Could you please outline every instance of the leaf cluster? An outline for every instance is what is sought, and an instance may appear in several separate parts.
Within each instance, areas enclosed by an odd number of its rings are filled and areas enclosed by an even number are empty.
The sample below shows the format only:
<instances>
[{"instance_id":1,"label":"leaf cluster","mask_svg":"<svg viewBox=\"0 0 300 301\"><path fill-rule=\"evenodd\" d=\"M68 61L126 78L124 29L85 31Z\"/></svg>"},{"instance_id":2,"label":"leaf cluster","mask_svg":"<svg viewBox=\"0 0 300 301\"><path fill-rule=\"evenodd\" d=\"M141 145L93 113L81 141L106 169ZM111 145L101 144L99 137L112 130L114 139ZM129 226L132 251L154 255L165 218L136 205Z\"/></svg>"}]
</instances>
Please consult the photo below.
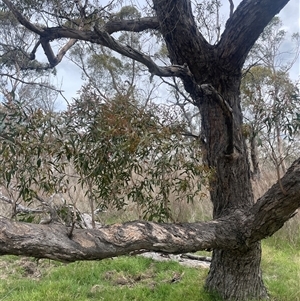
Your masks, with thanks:
<instances>
[{"instance_id":1,"label":"leaf cluster","mask_svg":"<svg viewBox=\"0 0 300 301\"><path fill-rule=\"evenodd\" d=\"M24 108L17 103L9 103L11 104L1 106L1 117L0 138L1 142L0 155L0 171L1 175L0 179L0 183L6 186L9 190L18 192L17 199L21 199L25 201L31 201L40 190L48 195L58 191L63 176L59 173L55 164L55 155L57 151L56 136L60 134L59 129L60 117L53 113L46 113L39 109Z\"/></svg>"},{"instance_id":2,"label":"leaf cluster","mask_svg":"<svg viewBox=\"0 0 300 301\"><path fill-rule=\"evenodd\" d=\"M142 210L142 218L159 220L172 219L169 208L170 198L192 202L200 192L201 184L205 183L206 175L210 172L201 164L198 144L183 139L182 134L185 125L179 122L175 114L152 107L146 110L134 101L120 95L110 101L105 100L90 91L85 93L70 106L67 111L60 113L47 113L39 109L31 109L15 104L2 106L0 137L1 141L0 160L1 184L19 192L18 200L30 201L40 194L49 195L60 192L64 186L70 186L70 176L78 178L78 182L74 184L73 189L78 189L78 183L89 199L94 201L98 208L123 208L130 202L136 203ZM66 171L67 166L72 166L75 174L69 175Z\"/></svg>"},{"instance_id":3,"label":"leaf cluster","mask_svg":"<svg viewBox=\"0 0 300 301\"><path fill-rule=\"evenodd\" d=\"M243 104L246 118L250 120L254 131L258 132L264 130L270 133L277 126L283 134L285 139L292 140L295 135L297 135L299 128L297 117L299 114L299 90L296 84L295 84L289 79L288 75L280 71L274 72L269 68L261 66L257 66L252 68L244 78L241 88L243 99Z\"/></svg>"}]
</instances>

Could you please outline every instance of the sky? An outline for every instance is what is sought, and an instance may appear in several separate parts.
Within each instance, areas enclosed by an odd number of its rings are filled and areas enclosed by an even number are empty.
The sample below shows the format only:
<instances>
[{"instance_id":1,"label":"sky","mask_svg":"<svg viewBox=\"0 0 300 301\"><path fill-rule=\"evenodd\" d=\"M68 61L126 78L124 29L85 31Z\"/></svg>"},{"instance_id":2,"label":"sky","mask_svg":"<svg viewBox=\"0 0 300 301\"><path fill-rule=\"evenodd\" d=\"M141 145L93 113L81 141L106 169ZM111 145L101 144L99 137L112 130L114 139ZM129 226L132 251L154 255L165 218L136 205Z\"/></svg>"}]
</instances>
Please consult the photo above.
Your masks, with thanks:
<instances>
[{"instance_id":1,"label":"sky","mask_svg":"<svg viewBox=\"0 0 300 301\"><path fill-rule=\"evenodd\" d=\"M288 33L299 33L300 35L300 4L299 0L290 0L290 1L282 10L279 15L279 16L283 22L284 28ZM291 78L294 80L300 80L299 76L300 72L300 65L299 56L298 59L295 63L290 73Z\"/></svg>"},{"instance_id":2,"label":"sky","mask_svg":"<svg viewBox=\"0 0 300 301\"><path fill-rule=\"evenodd\" d=\"M71 102L73 97L76 97L76 93L80 88L82 81L81 72L79 68L72 63L66 59L61 63L57 66L58 83L61 84L61 88L64 92L64 96ZM279 16L283 22L284 28L288 33L293 33L297 32L300 33L300 7L299 0L290 0L288 4L283 8L279 15ZM290 71L290 75L293 80L300 80L299 74L300 66L299 57ZM221 13L224 18L229 15L229 1L221 0L223 5ZM57 101L56 109L63 109L66 105L65 101L60 98ZM235 7L237 7L241 0L234 0Z\"/></svg>"}]
</instances>

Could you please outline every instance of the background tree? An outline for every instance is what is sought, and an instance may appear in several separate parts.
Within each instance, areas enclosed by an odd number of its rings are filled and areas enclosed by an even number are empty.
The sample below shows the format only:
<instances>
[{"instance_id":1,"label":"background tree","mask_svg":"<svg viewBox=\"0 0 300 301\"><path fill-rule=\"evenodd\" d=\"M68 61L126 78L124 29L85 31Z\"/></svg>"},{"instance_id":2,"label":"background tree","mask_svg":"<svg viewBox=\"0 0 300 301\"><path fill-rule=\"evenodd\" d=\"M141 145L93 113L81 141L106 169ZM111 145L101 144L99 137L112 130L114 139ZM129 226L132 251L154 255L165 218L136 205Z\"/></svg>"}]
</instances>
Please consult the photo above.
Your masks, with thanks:
<instances>
[{"instance_id":1,"label":"background tree","mask_svg":"<svg viewBox=\"0 0 300 301\"><path fill-rule=\"evenodd\" d=\"M266 157L271 160L278 174L278 178L286 172L286 165L290 156L292 155L297 144L295 143L297 139L298 127L297 115L299 114L298 106L299 100L299 92L297 86L289 79L288 75L277 71L275 75L266 67L257 66L252 68L250 72L246 75L242 86L243 100L243 105L245 109L245 118L248 122L245 126L245 135L249 135L249 137L254 178L259 178L260 170L258 163L259 154L257 148L261 146L261 157ZM276 89L277 96L274 95Z\"/></svg>"},{"instance_id":2,"label":"background tree","mask_svg":"<svg viewBox=\"0 0 300 301\"><path fill-rule=\"evenodd\" d=\"M16 102L2 107L2 127L1 136L2 146L0 159L3 167L1 182L7 189L8 194L12 201L15 216L17 207L21 208L21 201L30 202L44 198L53 199L54 194L60 194L64 200L68 198L63 191L75 190L79 183L89 200L93 227L95 227L94 211L110 208L121 209L129 202L136 204L140 210L140 218L151 220L174 220L169 204L171 195L177 200L186 198L188 202L193 202L200 192L202 180L195 185L194 178L202 176L205 184L207 170L203 167L190 142L180 139L184 126L174 114L152 106L146 109L132 100L120 95L109 101L84 87L80 97L64 112L51 112ZM57 213L49 212L53 221L57 218ZM72 206L77 211L79 205L71 201ZM43 199L42 204L46 203Z\"/></svg>"},{"instance_id":3,"label":"background tree","mask_svg":"<svg viewBox=\"0 0 300 301\"><path fill-rule=\"evenodd\" d=\"M284 45L287 33L282 28L282 23L278 17L275 17L265 29L256 44L252 49L248 58L252 68L248 68L242 83L242 89L243 105L245 112L245 119L249 121L245 130L249 132L249 137L254 177L259 177L257 146L258 141L265 141L262 146L275 166L279 179L281 174L286 173L286 160L295 145L294 139L298 129L296 120L299 113L298 104L299 92L297 86L289 77L289 71L297 59L299 51L299 34L293 34L291 39L294 43L293 47L289 52L285 49L292 46Z\"/></svg>"},{"instance_id":4,"label":"background tree","mask_svg":"<svg viewBox=\"0 0 300 301\"><path fill-rule=\"evenodd\" d=\"M261 199L254 203L246 143L243 134L243 125L240 101L240 89L243 65L250 50L263 30L276 14L284 7L288 0L278 0L242 1L235 11L231 10L230 16L218 43L210 44L204 37L195 20L190 0L180 1L154 0L152 8L148 7L143 16L136 19L128 19L120 17L118 3L111 2L106 6L101 6L96 2L86 2L74 1L71 5L62 1L17 1L2 0L3 7L7 7L14 15L18 22L30 31L34 32L37 39L33 53L41 46L48 60L48 67L53 68L60 63L68 50L80 40L100 45L145 65L152 76L175 77L181 78L185 90L190 96L194 105L199 108L201 114L203 161L214 174L210 179L210 195L214 207L213 214L214 220L206 223L178 224L162 224L139 221L116 225L91 231L87 234L87 230L70 230L58 225L48 225L18 224L5 219L0 220L3 231L0 243L0 254L21 254L67 260L98 259L123 254L137 249L160 250L166 252L184 252L213 248L213 257L205 288L218 293L225 299L242 300L267 298L267 293L261 278L260 261L261 254L260 240L276 232L292 215L299 206L299 180L300 164L299 160L295 161L284 177L265 194ZM158 31L165 42L170 62L169 66L160 66L150 54L117 41L115 34L122 31L143 32L148 35L150 30ZM65 43L55 56L51 43L58 39ZM47 245L34 239L43 236Z\"/></svg>"},{"instance_id":5,"label":"background tree","mask_svg":"<svg viewBox=\"0 0 300 301\"><path fill-rule=\"evenodd\" d=\"M62 95L62 93L54 82L54 77L56 73L55 69L49 69L45 63L38 62L35 58L35 54L31 53L31 50L34 46L34 42L35 38L33 34L22 27L15 19L11 12L5 10L1 10L0 15L1 32L0 55L0 91L3 100L10 102L17 101L21 102L25 105L29 104L48 110L54 110L54 104L58 95Z\"/></svg>"}]
</instances>

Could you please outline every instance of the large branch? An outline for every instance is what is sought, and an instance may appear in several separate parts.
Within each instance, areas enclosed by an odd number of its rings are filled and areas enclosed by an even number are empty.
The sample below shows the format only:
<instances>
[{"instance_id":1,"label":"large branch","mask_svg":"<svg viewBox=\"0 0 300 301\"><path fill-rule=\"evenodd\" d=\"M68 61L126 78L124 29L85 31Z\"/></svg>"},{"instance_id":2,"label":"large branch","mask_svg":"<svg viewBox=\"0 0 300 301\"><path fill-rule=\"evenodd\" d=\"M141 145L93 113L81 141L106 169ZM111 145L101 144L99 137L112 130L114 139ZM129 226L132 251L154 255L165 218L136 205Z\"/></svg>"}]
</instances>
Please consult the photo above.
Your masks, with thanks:
<instances>
[{"instance_id":1,"label":"large branch","mask_svg":"<svg viewBox=\"0 0 300 301\"><path fill-rule=\"evenodd\" d=\"M239 247L239 242L236 237L239 213L230 218L204 223L180 224L161 224L150 222L140 221L130 222L108 226L98 229L91 230L83 229L74 229L71 236L69 229L62 225L56 224L44 225L15 222L5 218L0 218L0 255L10 254L17 255L32 256L38 258L47 258L64 261L89 260L102 259L130 253L131 251L140 250L149 250L166 252L171 253L181 253L190 252L212 248L226 249Z\"/></svg>"},{"instance_id":2,"label":"large branch","mask_svg":"<svg viewBox=\"0 0 300 301\"><path fill-rule=\"evenodd\" d=\"M182 43L184 46L180 51L186 52L186 46L191 52L194 46L206 56L208 44L200 33L196 28L196 25L192 15L190 2L187 0L182 3L178 3L173 10L165 3L159 3L162 10L164 5L166 5L165 10L169 11L168 14L172 14L176 11L175 15L170 16L177 20L174 24L171 17L170 22L160 22L154 17L142 18L135 20L113 20L109 21L103 26L94 26L94 30L86 30L63 27L42 28L34 31L40 35L40 40L34 48L31 55L34 59L36 48L41 44L48 59L49 65L52 68L59 64L64 56L71 47L75 44L77 40L81 40L99 44L141 63L148 67L151 77L155 75L162 77L179 77L183 80L186 91L190 93L197 103L201 98L204 90L198 85L195 77L195 73L191 72L191 68L196 68L198 73L200 69L197 66L196 62L188 61L182 61L182 64L169 66L159 66L147 55L127 45L123 45L112 37L110 33L121 30L139 31L147 29L157 29L163 23L166 31L171 26L181 23L177 34L184 37L183 40L179 39L180 43L175 43L178 52ZM34 27L17 9L9 0L5 0L5 2L22 25L31 31ZM51 41L62 38L70 39L65 46L61 48L57 55L55 55L49 42ZM182 36L182 30L188 31L190 36ZM178 61L174 57L173 61ZM184 8L188 8L186 12ZM196 44L189 44L191 42Z\"/></svg>"},{"instance_id":3,"label":"large branch","mask_svg":"<svg viewBox=\"0 0 300 301\"><path fill-rule=\"evenodd\" d=\"M192 8L190 0L173 1L165 0L153 0L154 7L160 26L160 31L164 37L167 46L170 59L172 63L181 65L186 63L196 79L198 83L206 83L206 66L207 62L211 61L214 55L213 48L206 40L199 30L193 15Z\"/></svg>"},{"instance_id":4,"label":"large branch","mask_svg":"<svg viewBox=\"0 0 300 301\"><path fill-rule=\"evenodd\" d=\"M109 21L104 25L103 30L110 34L121 31L139 32L150 29L157 30L159 29L159 25L158 21L156 17L143 17L145 18L141 18L134 20L113 20Z\"/></svg>"},{"instance_id":5,"label":"large branch","mask_svg":"<svg viewBox=\"0 0 300 301\"><path fill-rule=\"evenodd\" d=\"M147 66L152 78L154 75L162 77L180 77L183 81L187 92L191 94L196 103L202 96L203 90L196 82L195 77L192 73L188 65L194 68L195 64L183 61L182 65L163 66L159 66L147 55L127 45L123 45L112 37L110 33L122 30L136 31L136 32L147 29L156 29L161 27L156 17L148 17L134 20L111 20L101 27L96 25L93 30L86 30L63 27L42 28L34 31L40 35L40 40L35 46L31 55L34 59L36 48L41 44L48 59L49 65L52 68L59 64L66 53L78 40L88 41L94 43L107 47L120 54L126 56ZM5 2L22 25L31 31L34 27L17 9L9 0L5 0ZM51 41L62 38L70 39L62 49L55 55L49 42ZM192 22L193 19L189 2L187 0L184 6L188 5L189 9L186 15L189 26L188 31L190 31L192 25L195 26L195 22ZM197 39L195 39L197 46L199 41L207 46L208 44L198 31L196 31ZM178 7L176 11L182 19L183 17L181 14L183 7ZM187 47L191 50L192 45ZM189 38L189 42L194 40Z\"/></svg>"},{"instance_id":6,"label":"large branch","mask_svg":"<svg viewBox=\"0 0 300 301\"><path fill-rule=\"evenodd\" d=\"M83 30L58 27L45 29L42 35L44 42L47 47L44 47L45 52L49 60L53 67L61 61L56 58L51 49L48 41L61 38L70 38L71 40L79 40L88 41L107 47L120 54L130 58L147 66L152 76L155 75L163 77L179 77L190 83L188 84L194 88L197 86L193 76L186 64L181 65L159 66L151 59L151 57L133 48L128 45L124 45L113 38L111 35L95 26L94 31L88 30L83 31Z\"/></svg>"},{"instance_id":7,"label":"large branch","mask_svg":"<svg viewBox=\"0 0 300 301\"><path fill-rule=\"evenodd\" d=\"M7 0L2 0L3 4L4 2L16 18L18 21L18 22L31 31L39 35L42 34L43 30L39 27L33 24L24 16L18 10L13 4L11 1Z\"/></svg>"},{"instance_id":8,"label":"large branch","mask_svg":"<svg viewBox=\"0 0 300 301\"><path fill-rule=\"evenodd\" d=\"M98 40L105 41L104 46L109 47L115 45L112 49L122 54L130 57L136 60L136 56L132 57L133 48L127 52L125 46L121 47L115 42L113 43L114 39L109 35L115 32L122 31L126 31L139 32L148 29L158 29L159 23L155 17L151 17L139 18L135 20L110 20L101 26L101 33L102 39L97 38L100 31L99 29L96 34L94 31L83 31L80 27L83 27L84 22L83 19L78 29L73 29L65 27L41 28L32 23L14 6L12 2L8 0L2 1L6 4L16 18L24 27L40 36L40 40L34 48L31 55L34 59L37 48L41 43L46 55L51 68L52 68L59 64L67 52L78 40L93 41L97 39L98 43L102 45ZM66 38L71 39L59 51L57 55L55 55L49 42L61 38ZM172 70L168 70L168 75L162 70L159 71L161 77L162 76L172 76ZM145 65L149 68L149 63ZM152 62L150 66L154 66ZM142 61L145 62L144 58Z\"/></svg>"},{"instance_id":9,"label":"large branch","mask_svg":"<svg viewBox=\"0 0 300 301\"><path fill-rule=\"evenodd\" d=\"M223 33L220 41L217 46L220 58L225 60L226 64L230 64L236 67L237 70L241 69L248 54L248 53L266 26L276 14L278 14L283 7L290 1L288 0L261 0L257 1L243 0L229 19L226 24L226 27Z\"/></svg>"}]
</instances>

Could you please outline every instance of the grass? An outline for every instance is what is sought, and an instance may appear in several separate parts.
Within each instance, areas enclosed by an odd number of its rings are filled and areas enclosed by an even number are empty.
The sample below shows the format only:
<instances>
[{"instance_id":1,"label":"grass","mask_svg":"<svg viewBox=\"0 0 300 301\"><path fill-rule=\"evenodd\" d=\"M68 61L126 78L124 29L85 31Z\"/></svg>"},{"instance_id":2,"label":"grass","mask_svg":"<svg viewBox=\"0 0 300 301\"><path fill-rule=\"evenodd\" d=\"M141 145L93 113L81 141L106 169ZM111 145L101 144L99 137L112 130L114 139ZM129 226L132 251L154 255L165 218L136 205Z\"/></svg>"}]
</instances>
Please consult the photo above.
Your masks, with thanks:
<instances>
[{"instance_id":1,"label":"grass","mask_svg":"<svg viewBox=\"0 0 300 301\"><path fill-rule=\"evenodd\" d=\"M200 286L203 282L206 276L207 270L184 267L175 262L155 262L150 259L141 257L119 257L119 258L104 260L100 262L78 262L66 265L62 264L48 264L48 270L45 266L42 268L44 275L38 278L34 278L24 277L24 272L19 269L0 282L0 300L11 301L38 301L42 300L53 301L62 301L111 300L172 300L176 301L187 300L195 300L195 296L200 297L196 300L207 300L204 293L200 295ZM17 257L8 256L4 260L14 268L14 263L19 265ZM175 274L182 275L181 281L172 283Z\"/></svg>"},{"instance_id":2,"label":"grass","mask_svg":"<svg viewBox=\"0 0 300 301\"><path fill-rule=\"evenodd\" d=\"M156 262L150 259L138 256L134 257L124 256L117 258L91 262L78 262L70 264L66 264L43 260L37 262L32 259L27 259L10 256L3 256L0 262L0 301L82 301L103 300L126 301L152 301L156 300L171 301L220 301L217 297L210 296L202 289L208 270L199 268L190 268L184 267L175 262ZM282 239L282 232L263 241L263 254L262 265L264 281L269 291L272 301L300 301L300 239L291 244ZM173 283L174 275L181 275L180 281Z\"/></svg>"},{"instance_id":3,"label":"grass","mask_svg":"<svg viewBox=\"0 0 300 301\"><path fill-rule=\"evenodd\" d=\"M295 231L296 225L299 226L299 218L289 222L283 229L282 229L273 236L262 242L262 266L264 281L272 298L271 300L282 301L300 301L300 238L299 227L297 227L298 231ZM294 237L290 236L291 231L294 232Z\"/></svg>"},{"instance_id":4,"label":"grass","mask_svg":"<svg viewBox=\"0 0 300 301\"><path fill-rule=\"evenodd\" d=\"M263 258L262 267L264 272L264 281L270 293L274 300L283 301L300 301L300 254L298 250L293 252L284 248L274 251L275 249L265 244L264 243L263 254Z\"/></svg>"}]
</instances>

